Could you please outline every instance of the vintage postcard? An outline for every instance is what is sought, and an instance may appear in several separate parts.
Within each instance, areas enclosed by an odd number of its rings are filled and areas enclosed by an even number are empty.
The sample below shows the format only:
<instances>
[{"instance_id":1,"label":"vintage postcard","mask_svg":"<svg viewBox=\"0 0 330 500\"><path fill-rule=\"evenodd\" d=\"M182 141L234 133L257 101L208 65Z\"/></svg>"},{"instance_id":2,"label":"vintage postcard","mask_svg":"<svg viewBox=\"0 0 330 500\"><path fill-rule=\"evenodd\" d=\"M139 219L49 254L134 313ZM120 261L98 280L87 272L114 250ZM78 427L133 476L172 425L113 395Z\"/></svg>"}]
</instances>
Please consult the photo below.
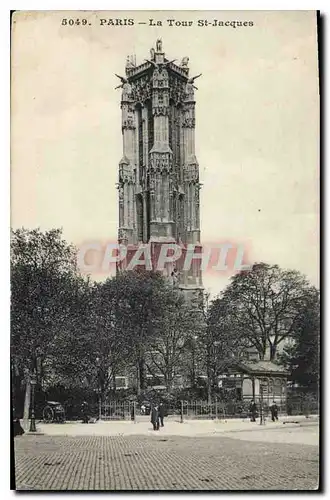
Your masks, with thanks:
<instances>
[{"instance_id":1,"label":"vintage postcard","mask_svg":"<svg viewBox=\"0 0 330 500\"><path fill-rule=\"evenodd\" d=\"M205 491L214 490L314 490L319 487L319 351L320 338L319 243L320 100L319 89L319 17L314 11L15 11L11 21L11 397L15 476L13 490Z\"/></svg>"}]
</instances>

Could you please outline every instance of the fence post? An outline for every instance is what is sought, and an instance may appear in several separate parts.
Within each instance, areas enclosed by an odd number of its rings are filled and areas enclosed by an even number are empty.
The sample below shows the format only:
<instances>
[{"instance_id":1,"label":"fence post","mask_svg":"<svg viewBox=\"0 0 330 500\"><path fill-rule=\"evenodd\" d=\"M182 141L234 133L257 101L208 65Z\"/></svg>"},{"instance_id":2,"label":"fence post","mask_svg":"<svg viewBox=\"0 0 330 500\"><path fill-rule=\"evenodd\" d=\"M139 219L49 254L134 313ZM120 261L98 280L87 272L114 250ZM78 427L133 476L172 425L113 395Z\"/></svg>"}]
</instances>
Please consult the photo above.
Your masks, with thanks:
<instances>
[{"instance_id":1,"label":"fence post","mask_svg":"<svg viewBox=\"0 0 330 500\"><path fill-rule=\"evenodd\" d=\"M101 421L102 413L102 409L101 404L102 406L101 399L101 394L99 394L99 421Z\"/></svg>"},{"instance_id":2,"label":"fence post","mask_svg":"<svg viewBox=\"0 0 330 500\"><path fill-rule=\"evenodd\" d=\"M181 403L180 418L180 423L183 423L183 402L181 399Z\"/></svg>"},{"instance_id":3,"label":"fence post","mask_svg":"<svg viewBox=\"0 0 330 500\"><path fill-rule=\"evenodd\" d=\"M133 405L134 419L134 424L136 424L136 401L133 401Z\"/></svg>"},{"instance_id":4,"label":"fence post","mask_svg":"<svg viewBox=\"0 0 330 500\"><path fill-rule=\"evenodd\" d=\"M218 405L217 396L215 399L215 417L217 421L218 419Z\"/></svg>"}]
</instances>

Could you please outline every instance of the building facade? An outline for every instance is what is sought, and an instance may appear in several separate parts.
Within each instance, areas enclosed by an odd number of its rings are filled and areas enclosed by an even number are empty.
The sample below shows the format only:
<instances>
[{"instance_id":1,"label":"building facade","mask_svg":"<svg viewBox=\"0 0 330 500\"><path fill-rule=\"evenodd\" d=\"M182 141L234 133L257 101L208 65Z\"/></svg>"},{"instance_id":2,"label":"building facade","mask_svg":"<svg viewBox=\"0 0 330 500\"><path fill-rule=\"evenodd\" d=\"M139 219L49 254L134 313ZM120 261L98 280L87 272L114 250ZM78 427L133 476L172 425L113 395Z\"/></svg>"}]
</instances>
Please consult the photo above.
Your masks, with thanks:
<instances>
[{"instance_id":1,"label":"building facade","mask_svg":"<svg viewBox=\"0 0 330 500\"><path fill-rule=\"evenodd\" d=\"M120 76L122 92L121 99L123 147L123 156L119 164L119 223L118 242L127 247L127 257L120 264L121 269L128 268L131 257L142 244L147 245L151 253L152 269L156 268L162 244L174 244L182 249L181 258L167 265L164 273L177 279L179 287L183 289L187 295L203 289L199 259L193 259L189 269L184 269L183 262L189 252L201 253L200 232L200 195L199 166L195 154L195 78L189 76L188 57L184 57L179 65L165 57L161 40L157 40L156 47L150 50L150 57L138 66L133 58L128 57L126 64L125 77Z\"/></svg>"}]
</instances>

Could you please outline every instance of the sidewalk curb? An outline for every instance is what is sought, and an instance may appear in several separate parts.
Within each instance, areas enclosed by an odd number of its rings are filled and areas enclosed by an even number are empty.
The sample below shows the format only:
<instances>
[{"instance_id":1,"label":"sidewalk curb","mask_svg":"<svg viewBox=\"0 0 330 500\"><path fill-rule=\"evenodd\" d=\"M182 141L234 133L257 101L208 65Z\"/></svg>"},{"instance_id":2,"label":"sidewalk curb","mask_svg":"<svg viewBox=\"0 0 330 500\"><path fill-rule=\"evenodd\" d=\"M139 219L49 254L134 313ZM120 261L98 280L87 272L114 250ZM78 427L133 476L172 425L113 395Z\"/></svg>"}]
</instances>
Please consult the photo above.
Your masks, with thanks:
<instances>
[{"instance_id":1,"label":"sidewalk curb","mask_svg":"<svg viewBox=\"0 0 330 500\"><path fill-rule=\"evenodd\" d=\"M33 432L28 431L26 432L25 432L23 436L26 435L47 435L43 432L39 431Z\"/></svg>"}]
</instances>

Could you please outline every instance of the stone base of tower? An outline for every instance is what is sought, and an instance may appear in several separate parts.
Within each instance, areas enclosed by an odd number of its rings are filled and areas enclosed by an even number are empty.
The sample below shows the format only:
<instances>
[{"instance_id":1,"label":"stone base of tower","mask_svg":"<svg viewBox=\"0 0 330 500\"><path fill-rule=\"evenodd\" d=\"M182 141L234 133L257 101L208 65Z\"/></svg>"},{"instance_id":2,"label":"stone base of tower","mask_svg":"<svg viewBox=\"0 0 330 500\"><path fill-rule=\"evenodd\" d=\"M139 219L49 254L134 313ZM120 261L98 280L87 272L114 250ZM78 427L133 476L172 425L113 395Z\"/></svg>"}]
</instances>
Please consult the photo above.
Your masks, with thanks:
<instances>
[{"instance_id":1,"label":"stone base of tower","mask_svg":"<svg viewBox=\"0 0 330 500\"><path fill-rule=\"evenodd\" d=\"M148 244L132 245L130 244L126 245L127 250L126 256L117 266L118 271L131 271L137 269L149 271L157 271L163 274L167 278L172 279L173 283L180 289L188 301L195 300L199 300L199 297L203 297L204 289L202 282L201 263L200 259L192 260L188 269L185 268L186 254L186 249L176 243L174 239L166 236L152 236Z\"/></svg>"}]
</instances>

